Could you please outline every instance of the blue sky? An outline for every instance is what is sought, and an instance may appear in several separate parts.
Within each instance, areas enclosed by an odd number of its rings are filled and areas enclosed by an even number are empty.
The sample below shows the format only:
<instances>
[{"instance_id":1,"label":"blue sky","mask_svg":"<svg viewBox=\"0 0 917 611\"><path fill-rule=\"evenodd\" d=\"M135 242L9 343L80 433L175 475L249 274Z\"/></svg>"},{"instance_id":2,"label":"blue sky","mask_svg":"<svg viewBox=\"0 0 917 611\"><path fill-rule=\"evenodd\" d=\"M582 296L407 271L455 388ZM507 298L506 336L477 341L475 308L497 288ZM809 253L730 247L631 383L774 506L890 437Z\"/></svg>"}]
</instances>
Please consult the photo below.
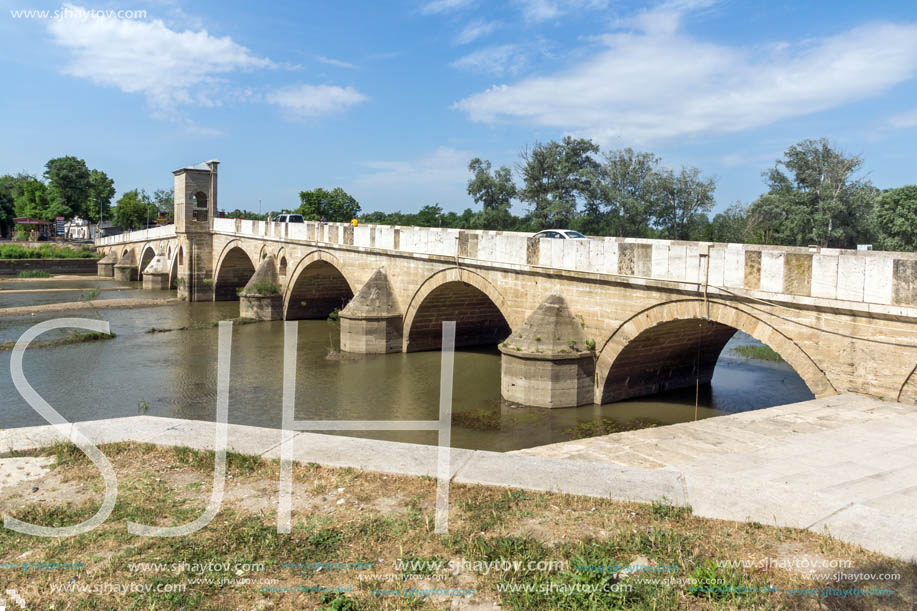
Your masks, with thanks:
<instances>
[{"instance_id":1,"label":"blue sky","mask_svg":"<svg viewBox=\"0 0 917 611\"><path fill-rule=\"evenodd\" d=\"M476 156L512 166L523 146L568 135L591 137L607 149L630 147L657 153L668 166L694 165L718 179L717 208L756 198L764 188L761 175L788 146L804 138L828 137L843 151L864 155L867 176L880 188L917 183L917 8L914 0L874 3L683 0L655 3L602 0L417 0L401 2L138 2L54 4L28 0L0 0L0 75L5 88L0 98L0 173L23 171L40 174L47 158L74 154L113 177L118 191L171 187L171 169L212 158L221 159L220 207L272 210L296 207L300 189L341 186L359 199L364 210L414 211L431 202L457 212L474 204L465 192L468 160ZM13 18L11 10L66 10L147 11L142 19L110 17Z\"/></svg>"}]
</instances>

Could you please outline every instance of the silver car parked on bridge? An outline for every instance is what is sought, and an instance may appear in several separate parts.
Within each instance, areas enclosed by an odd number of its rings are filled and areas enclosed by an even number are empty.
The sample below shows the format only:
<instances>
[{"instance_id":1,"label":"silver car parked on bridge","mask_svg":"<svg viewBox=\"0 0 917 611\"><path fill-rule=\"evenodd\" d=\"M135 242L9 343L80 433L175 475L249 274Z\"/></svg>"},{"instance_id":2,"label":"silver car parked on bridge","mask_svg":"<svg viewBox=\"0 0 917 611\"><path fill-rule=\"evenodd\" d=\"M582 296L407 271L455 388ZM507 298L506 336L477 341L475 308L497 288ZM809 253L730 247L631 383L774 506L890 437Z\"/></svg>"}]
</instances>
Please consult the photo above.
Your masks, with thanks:
<instances>
[{"instance_id":1,"label":"silver car parked on bridge","mask_svg":"<svg viewBox=\"0 0 917 611\"><path fill-rule=\"evenodd\" d=\"M588 240L589 238L583 234L574 230L560 229L554 229L550 230L542 230L531 237L538 238L574 239Z\"/></svg>"}]
</instances>

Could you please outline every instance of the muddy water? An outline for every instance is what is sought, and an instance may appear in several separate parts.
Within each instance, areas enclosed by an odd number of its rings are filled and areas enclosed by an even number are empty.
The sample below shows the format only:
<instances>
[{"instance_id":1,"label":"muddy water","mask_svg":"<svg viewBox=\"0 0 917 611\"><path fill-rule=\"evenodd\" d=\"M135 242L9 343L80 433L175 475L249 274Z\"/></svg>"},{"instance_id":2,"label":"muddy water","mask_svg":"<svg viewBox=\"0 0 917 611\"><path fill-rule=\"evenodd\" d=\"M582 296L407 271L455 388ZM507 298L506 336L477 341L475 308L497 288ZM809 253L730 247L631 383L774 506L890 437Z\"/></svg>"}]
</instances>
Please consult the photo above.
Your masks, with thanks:
<instances>
[{"instance_id":1,"label":"muddy water","mask_svg":"<svg viewBox=\"0 0 917 611\"><path fill-rule=\"evenodd\" d=\"M29 350L24 361L25 376L38 393L70 421L78 421L144 414L211 421L215 415L217 348L215 321L238 317L238 302L172 304L142 309L66 312L67 317L86 317L107 320L117 337L111 340ZM665 425L695 418L695 393L693 389L607 405L554 410L521 407L504 402L500 396L500 357L496 349L460 350L455 355L453 408L457 418L452 435L454 447L505 451L568 440L575 436L597 432L610 421L620 428L648 422ZM338 354L338 328L327 321L300 321L299 326L296 419L436 419L438 409L440 354L436 352L350 357ZM266 322L233 327L229 418L231 423L280 427L283 322ZM786 364L750 360L733 353L734 346L758 343L743 334L736 334L721 356L711 386L701 389L699 419L813 398L803 382ZM8 289L77 288L76 294L91 288L120 288L99 294L151 296L134 283L125 288L111 282L92 280L56 282L4 282L0 291L0 308L39 302L64 293L25 293L2 295ZM10 352L0 353L0 428L45 424L13 388L10 376ZM15 340L34 323L59 316L49 315L0 319L0 342ZM357 436L435 444L435 432L359 433L348 432ZM46 333L42 340L68 333L62 331ZM183 330L149 333L150 328ZM59 301L80 301L71 297Z\"/></svg>"}]
</instances>

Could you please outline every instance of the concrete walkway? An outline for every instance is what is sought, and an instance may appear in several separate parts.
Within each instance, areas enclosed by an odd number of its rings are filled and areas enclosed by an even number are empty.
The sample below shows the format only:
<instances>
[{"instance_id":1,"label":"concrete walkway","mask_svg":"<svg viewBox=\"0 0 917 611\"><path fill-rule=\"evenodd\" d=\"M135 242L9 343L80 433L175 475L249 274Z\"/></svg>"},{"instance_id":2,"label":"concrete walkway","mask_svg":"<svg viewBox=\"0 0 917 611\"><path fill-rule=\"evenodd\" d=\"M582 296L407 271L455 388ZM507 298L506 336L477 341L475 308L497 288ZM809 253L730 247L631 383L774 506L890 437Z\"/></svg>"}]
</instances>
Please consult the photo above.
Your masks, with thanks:
<instances>
[{"instance_id":1,"label":"concrete walkway","mask_svg":"<svg viewBox=\"0 0 917 611\"><path fill-rule=\"evenodd\" d=\"M917 408L846 395L689 423L503 453L455 449L451 454L452 482L504 486L644 502L666 499L675 504L690 504L698 516L806 528L897 558L917 561ZM127 418L84 422L60 427L46 426L0 430L0 453L39 448L68 438L73 426L96 443L132 441L212 450L216 425L208 422L139 416ZM436 476L437 447L302 432L294 434L294 460L338 467L344 466L396 474ZM279 459L280 430L229 424L228 447L232 451Z\"/></svg>"}]
</instances>

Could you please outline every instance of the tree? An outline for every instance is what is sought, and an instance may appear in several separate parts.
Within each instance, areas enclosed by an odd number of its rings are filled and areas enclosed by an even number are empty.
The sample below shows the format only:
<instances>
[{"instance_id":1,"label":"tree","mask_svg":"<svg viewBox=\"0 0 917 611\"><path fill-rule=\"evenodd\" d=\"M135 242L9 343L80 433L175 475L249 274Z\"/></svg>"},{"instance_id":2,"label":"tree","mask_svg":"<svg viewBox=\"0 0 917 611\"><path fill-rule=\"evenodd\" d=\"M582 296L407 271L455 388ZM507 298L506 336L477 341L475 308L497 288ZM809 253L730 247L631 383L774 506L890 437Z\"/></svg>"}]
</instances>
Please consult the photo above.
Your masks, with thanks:
<instances>
[{"instance_id":1,"label":"tree","mask_svg":"<svg viewBox=\"0 0 917 611\"><path fill-rule=\"evenodd\" d=\"M134 189L123 194L119 199L114 211L115 224L125 230L133 230L147 227L148 222L152 222L158 213L158 209L144 190Z\"/></svg>"},{"instance_id":2,"label":"tree","mask_svg":"<svg viewBox=\"0 0 917 611\"><path fill-rule=\"evenodd\" d=\"M513 181L510 168L503 166L496 170L492 171L490 161L473 158L469 164L468 169L473 175L467 185L467 191L474 201L483 207L478 218L471 220L472 224L484 229L506 229L513 224L514 218L510 212L511 202L517 195L517 188Z\"/></svg>"},{"instance_id":3,"label":"tree","mask_svg":"<svg viewBox=\"0 0 917 611\"><path fill-rule=\"evenodd\" d=\"M88 202L85 211L85 215L88 220L95 223L99 222L106 217L111 218L111 201L115 194L114 182L105 172L94 169L90 171L89 182L89 193Z\"/></svg>"},{"instance_id":4,"label":"tree","mask_svg":"<svg viewBox=\"0 0 917 611\"><path fill-rule=\"evenodd\" d=\"M226 213L226 218L237 218L249 220L265 220L267 215L253 212L246 210L242 210L238 208Z\"/></svg>"},{"instance_id":5,"label":"tree","mask_svg":"<svg viewBox=\"0 0 917 611\"><path fill-rule=\"evenodd\" d=\"M599 172L595 195L600 205L603 218L600 233L614 235L620 237L646 237L658 211L660 179L657 169L660 159L652 153L636 152L629 148L607 153Z\"/></svg>"},{"instance_id":6,"label":"tree","mask_svg":"<svg viewBox=\"0 0 917 611\"><path fill-rule=\"evenodd\" d=\"M875 224L882 248L889 250L904 251L917 251L917 185L909 185L903 187L887 190L878 196L875 207Z\"/></svg>"},{"instance_id":7,"label":"tree","mask_svg":"<svg viewBox=\"0 0 917 611\"><path fill-rule=\"evenodd\" d=\"M658 172L659 201L656 216L656 226L664 237L672 239L688 239L690 226L696 215L708 212L714 205L715 178L701 178L700 169L692 167L688 168L683 167L678 174L669 169L664 169Z\"/></svg>"},{"instance_id":8,"label":"tree","mask_svg":"<svg viewBox=\"0 0 917 611\"><path fill-rule=\"evenodd\" d=\"M174 189L158 189L153 192L152 200L157 209L157 215L160 214L164 215L168 220L174 220Z\"/></svg>"},{"instance_id":9,"label":"tree","mask_svg":"<svg viewBox=\"0 0 917 611\"><path fill-rule=\"evenodd\" d=\"M721 213L717 213L710 224L707 241L721 242L742 243L747 241L746 235L749 223L748 212L745 206L737 202Z\"/></svg>"},{"instance_id":10,"label":"tree","mask_svg":"<svg viewBox=\"0 0 917 611\"><path fill-rule=\"evenodd\" d=\"M25 181L20 184L20 192L14 201L15 214L19 217L32 217L47 221L53 221L58 216L71 217L71 210L52 197L50 189L42 182L29 176Z\"/></svg>"},{"instance_id":11,"label":"tree","mask_svg":"<svg viewBox=\"0 0 917 611\"><path fill-rule=\"evenodd\" d=\"M560 142L552 141L546 144L536 143L531 150L523 150L518 169L525 185L517 192L520 199L532 205L532 221L540 228L549 227L567 227L577 214L577 203L589 197L595 185L599 164L591 155L599 151L599 146L587 139L577 139L567 136Z\"/></svg>"},{"instance_id":12,"label":"tree","mask_svg":"<svg viewBox=\"0 0 917 611\"><path fill-rule=\"evenodd\" d=\"M48 182L50 202L70 210L72 215L87 216L91 189L91 176L84 160L71 156L66 156L48 160L44 176Z\"/></svg>"},{"instance_id":13,"label":"tree","mask_svg":"<svg viewBox=\"0 0 917 611\"><path fill-rule=\"evenodd\" d=\"M294 211L304 216L304 220L319 220L324 216L328 222L349 222L352 218L360 216L360 206L356 199L349 195L339 186L330 191L320 188L300 192L301 205Z\"/></svg>"},{"instance_id":14,"label":"tree","mask_svg":"<svg viewBox=\"0 0 917 611\"><path fill-rule=\"evenodd\" d=\"M13 220L16 215L15 208L16 200L22 193L22 186L25 181L32 178L19 173L18 177L7 175L0 177L0 236L5 236L11 233L13 226Z\"/></svg>"},{"instance_id":15,"label":"tree","mask_svg":"<svg viewBox=\"0 0 917 611\"><path fill-rule=\"evenodd\" d=\"M827 138L804 140L788 148L783 159L776 162L775 166L764 174L769 188L767 201L751 205L754 213L757 208L778 206L782 211L782 222L775 232L781 243L797 245L818 244L822 246L851 247L869 235L869 217L878 192L868 181L856 176L864 163L859 155L846 155L832 147ZM768 211L771 217L780 216Z\"/></svg>"}]
</instances>

